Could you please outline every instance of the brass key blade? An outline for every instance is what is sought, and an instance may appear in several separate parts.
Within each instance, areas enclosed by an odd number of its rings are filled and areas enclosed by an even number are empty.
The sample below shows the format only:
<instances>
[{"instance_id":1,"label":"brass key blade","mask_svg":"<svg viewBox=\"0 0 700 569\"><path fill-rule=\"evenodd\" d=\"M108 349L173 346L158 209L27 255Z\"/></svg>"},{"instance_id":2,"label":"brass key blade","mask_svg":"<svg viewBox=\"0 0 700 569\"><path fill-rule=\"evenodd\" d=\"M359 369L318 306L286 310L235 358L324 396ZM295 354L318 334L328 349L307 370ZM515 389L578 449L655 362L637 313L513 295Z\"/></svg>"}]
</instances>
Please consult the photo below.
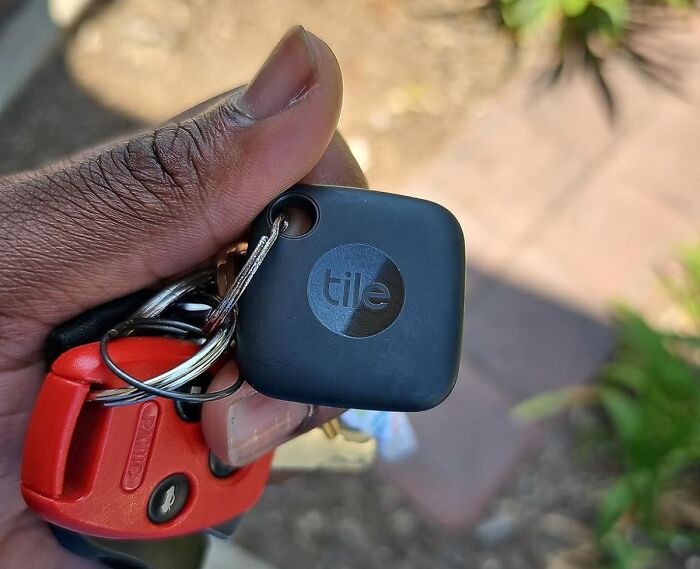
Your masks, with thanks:
<instances>
[{"instance_id":1,"label":"brass key blade","mask_svg":"<svg viewBox=\"0 0 700 569\"><path fill-rule=\"evenodd\" d=\"M328 471L354 473L366 470L373 464L377 453L377 444L375 439L364 433L343 427L339 421L335 420L329 423L314 429L282 445L276 449L272 465L273 469L279 471Z\"/></svg>"},{"instance_id":2,"label":"brass key blade","mask_svg":"<svg viewBox=\"0 0 700 569\"><path fill-rule=\"evenodd\" d=\"M333 439L337 436L341 436L342 426L338 418L335 418L323 424L319 427L329 439Z\"/></svg>"}]
</instances>

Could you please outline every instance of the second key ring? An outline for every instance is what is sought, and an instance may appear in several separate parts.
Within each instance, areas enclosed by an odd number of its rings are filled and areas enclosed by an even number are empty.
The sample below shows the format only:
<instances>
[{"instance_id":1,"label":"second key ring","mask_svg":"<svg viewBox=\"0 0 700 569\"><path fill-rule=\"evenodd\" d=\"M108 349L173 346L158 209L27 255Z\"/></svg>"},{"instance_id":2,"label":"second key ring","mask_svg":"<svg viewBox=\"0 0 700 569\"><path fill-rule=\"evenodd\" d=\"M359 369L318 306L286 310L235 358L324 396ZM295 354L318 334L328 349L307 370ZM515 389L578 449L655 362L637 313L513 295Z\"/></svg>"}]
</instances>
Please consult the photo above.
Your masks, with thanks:
<instances>
[{"instance_id":1,"label":"second key ring","mask_svg":"<svg viewBox=\"0 0 700 569\"><path fill-rule=\"evenodd\" d=\"M118 377L132 387L98 391L91 394L90 399L112 406L126 405L146 400L158 396L176 400L195 402L211 401L228 396L237 390L243 380L219 392L203 394L187 394L176 390L207 371L232 344L236 326L238 301L288 222L286 215L281 214L273 222L269 234L262 237L252 251L220 303L212 308L202 329L177 321L160 319L160 315L185 295L202 287L213 279L213 270L195 273L171 285L156 295L128 320L108 331L100 341L100 352L105 365ZM158 330L170 334L195 334L206 341L192 357L171 369L155 377L142 381L125 372L110 357L108 347L110 340L129 334L140 329Z\"/></svg>"},{"instance_id":2,"label":"second key ring","mask_svg":"<svg viewBox=\"0 0 700 569\"><path fill-rule=\"evenodd\" d=\"M214 363L232 344L236 323L236 312L227 324L213 332L209 338L205 337L201 329L193 325L175 320L160 318L161 314L173 306L184 297L212 281L213 271L200 271L166 287L135 312L131 318L108 331L100 341L100 351L103 361L109 370L131 387L95 391L89 395L89 399L111 406L121 406L139 402L158 396L176 400L195 402L211 401L225 397L235 392L242 383L242 379L228 388L214 393L198 394L183 393L176 390L207 371ZM162 332L169 335L194 336L205 341L195 355L179 365L155 377L145 380L140 380L127 373L118 366L110 356L108 347L110 341L143 330Z\"/></svg>"},{"instance_id":3,"label":"second key ring","mask_svg":"<svg viewBox=\"0 0 700 569\"><path fill-rule=\"evenodd\" d=\"M108 347L109 341L137 330L158 330L171 332L176 331L201 335L201 330L193 326L181 322L163 319L153 318L149 319L136 319L125 322L114 328L104 335L100 343L100 352L105 364L114 374L133 387L98 391L91 398L108 406L117 406L126 405L149 399L156 396L193 403L201 403L226 397L236 392L244 382L241 377L231 386L215 392L199 394L178 392L177 389L205 373L228 348L232 342L235 325L220 329L192 357L173 368L153 378L142 380L135 378L120 368L109 355Z\"/></svg>"}]
</instances>

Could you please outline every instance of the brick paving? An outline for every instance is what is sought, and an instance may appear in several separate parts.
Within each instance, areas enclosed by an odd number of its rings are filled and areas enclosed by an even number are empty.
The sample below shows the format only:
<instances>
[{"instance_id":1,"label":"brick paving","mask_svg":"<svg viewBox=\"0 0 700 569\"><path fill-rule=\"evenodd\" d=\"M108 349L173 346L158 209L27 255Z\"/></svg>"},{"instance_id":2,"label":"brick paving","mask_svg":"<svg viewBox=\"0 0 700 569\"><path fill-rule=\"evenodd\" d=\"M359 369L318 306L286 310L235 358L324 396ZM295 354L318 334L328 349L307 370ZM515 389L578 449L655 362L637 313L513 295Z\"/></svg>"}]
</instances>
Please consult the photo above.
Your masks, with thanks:
<instances>
[{"instance_id":1,"label":"brick paving","mask_svg":"<svg viewBox=\"0 0 700 569\"><path fill-rule=\"evenodd\" d=\"M458 386L446 404L431 412L411 417L422 444L418 454L404 464L379 466L379 473L402 489L417 507L439 523L452 528L470 528L538 436L534 427L514 424L508 413L512 404L539 392L590 380L615 347L614 335L608 320L610 302L623 299L656 314L666 309L654 273L680 246L698 238L700 225L700 67L694 60L685 65L685 89L677 95L645 80L621 61L611 63L607 74L618 96L619 113L611 123L590 80L580 75L548 91L535 90L531 74L523 74L478 118L472 121L423 174L402 191L443 203L459 217L467 240L469 295L462 363ZM698 49L699 25L681 39Z\"/></svg>"},{"instance_id":2,"label":"brick paving","mask_svg":"<svg viewBox=\"0 0 700 569\"><path fill-rule=\"evenodd\" d=\"M388 478L406 492L413 503L443 526L456 529L464 525L476 522L482 509L487 505L490 492L484 490L494 491L506 479L517 461L536 440L537 434L533 427L522 428L509 417L509 403L502 395L490 374L466 357L461 367L458 383L450 397L439 408L414 415L413 421L421 451L401 463L380 464L378 468L381 475Z\"/></svg>"}]
</instances>

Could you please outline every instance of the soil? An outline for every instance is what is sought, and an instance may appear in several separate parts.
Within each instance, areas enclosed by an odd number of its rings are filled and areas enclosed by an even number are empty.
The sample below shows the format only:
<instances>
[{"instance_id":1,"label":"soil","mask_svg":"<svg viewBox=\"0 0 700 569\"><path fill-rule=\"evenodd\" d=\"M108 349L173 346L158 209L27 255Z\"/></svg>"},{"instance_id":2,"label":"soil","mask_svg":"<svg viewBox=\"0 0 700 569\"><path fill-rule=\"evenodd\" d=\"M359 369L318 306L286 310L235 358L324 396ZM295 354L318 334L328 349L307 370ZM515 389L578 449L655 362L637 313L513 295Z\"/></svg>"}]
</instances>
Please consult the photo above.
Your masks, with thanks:
<instances>
[{"instance_id":1,"label":"soil","mask_svg":"<svg viewBox=\"0 0 700 569\"><path fill-rule=\"evenodd\" d=\"M575 433L594 419L584 414L557 423L547 431L542 447L520 466L516 477L505 488L478 526L471 531L451 532L435 526L411 508L395 489L370 473L360 476L329 474L303 475L268 488L262 500L245 519L235 539L249 551L279 568L292 569L313 567L320 569L464 569L599 569L604 566L596 553L593 537L599 503L617 468L608 449L586 447ZM699 569L700 557L680 535L672 543L673 550L662 552L649 569Z\"/></svg>"},{"instance_id":2,"label":"soil","mask_svg":"<svg viewBox=\"0 0 700 569\"><path fill-rule=\"evenodd\" d=\"M576 454L572 430L558 429L551 432L542 450L523 464L515 480L508 486L479 526L472 532L451 533L435 526L415 512L392 487L369 474L363 476L309 475L286 481L282 487L270 487L263 499L245 521L236 538L245 548L280 568L359 569L414 568L545 569L548 556L558 551L577 545L595 514L595 498L604 483L604 473L594 468L584 468Z\"/></svg>"}]
</instances>

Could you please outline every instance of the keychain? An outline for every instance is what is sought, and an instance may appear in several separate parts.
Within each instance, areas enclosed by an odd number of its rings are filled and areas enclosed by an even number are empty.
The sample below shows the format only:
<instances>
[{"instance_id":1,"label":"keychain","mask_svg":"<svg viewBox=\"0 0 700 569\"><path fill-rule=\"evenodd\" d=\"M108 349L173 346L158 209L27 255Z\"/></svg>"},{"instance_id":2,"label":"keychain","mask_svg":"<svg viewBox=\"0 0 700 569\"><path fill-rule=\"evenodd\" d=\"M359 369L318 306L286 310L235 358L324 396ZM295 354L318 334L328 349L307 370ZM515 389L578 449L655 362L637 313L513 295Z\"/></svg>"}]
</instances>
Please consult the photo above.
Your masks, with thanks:
<instances>
[{"instance_id":1,"label":"keychain","mask_svg":"<svg viewBox=\"0 0 700 569\"><path fill-rule=\"evenodd\" d=\"M121 370L109 357L107 341L143 326L151 326L152 307L147 305L140 315L109 331L102 340L102 355L110 369L133 388L120 392L99 393L95 398L109 405L126 404L156 395L172 397L173 390L189 381L226 350L235 337L235 355L246 381L262 394L279 399L319 405L395 411L422 411L436 406L450 394L456 380L460 360L465 289L464 237L456 219L447 209L426 200L354 188L299 185L287 191L265 209L252 224L250 240L255 245L235 281L207 317L202 329L206 342L188 362L144 383ZM225 397L223 393L192 397L199 401ZM159 307L170 292L166 292L152 304ZM293 215L303 220L288 221Z\"/></svg>"},{"instance_id":2,"label":"keychain","mask_svg":"<svg viewBox=\"0 0 700 569\"><path fill-rule=\"evenodd\" d=\"M159 291L126 320L105 332L102 340L69 350L54 361L38 396L27 433L22 466L22 494L29 507L46 520L73 531L99 537L130 539L165 538L216 527L244 513L259 499L266 483L272 458L271 453L238 470L223 463L209 452L199 424L201 403L234 394L243 383L242 379L225 389L211 393L203 393L232 341L236 323L235 300L230 313L219 318L206 336L202 326L163 316L186 300L198 300L217 307L222 300L209 291L216 277L213 271L199 271ZM261 240L231 284L229 289L240 296L278 236L284 217L279 217L267 238ZM176 337L120 337L136 332L154 332Z\"/></svg>"},{"instance_id":3,"label":"keychain","mask_svg":"<svg viewBox=\"0 0 700 569\"><path fill-rule=\"evenodd\" d=\"M434 407L448 395L456 379L461 347L465 265L464 242L459 224L445 208L423 200L358 189L300 185L289 190L267 207L251 225L250 246L231 249L216 269L194 273L161 290L125 320L106 331L100 340L68 351L55 360L39 394L29 426L22 466L22 493L30 508L48 521L71 530L102 537L143 539L174 536L210 528L245 513L259 499L267 479L272 453L238 470L223 464L209 452L201 431L198 412L202 403L232 395L245 380L264 395L313 405L416 411ZM337 422L323 433L309 434L285 448L277 462L301 469L303 462L366 465L377 450L371 440L340 431ZM233 355L241 368L241 380L224 390L205 392L212 374ZM325 446L325 458L301 459L305 447ZM205 305L200 322L184 316L187 304Z\"/></svg>"}]
</instances>

